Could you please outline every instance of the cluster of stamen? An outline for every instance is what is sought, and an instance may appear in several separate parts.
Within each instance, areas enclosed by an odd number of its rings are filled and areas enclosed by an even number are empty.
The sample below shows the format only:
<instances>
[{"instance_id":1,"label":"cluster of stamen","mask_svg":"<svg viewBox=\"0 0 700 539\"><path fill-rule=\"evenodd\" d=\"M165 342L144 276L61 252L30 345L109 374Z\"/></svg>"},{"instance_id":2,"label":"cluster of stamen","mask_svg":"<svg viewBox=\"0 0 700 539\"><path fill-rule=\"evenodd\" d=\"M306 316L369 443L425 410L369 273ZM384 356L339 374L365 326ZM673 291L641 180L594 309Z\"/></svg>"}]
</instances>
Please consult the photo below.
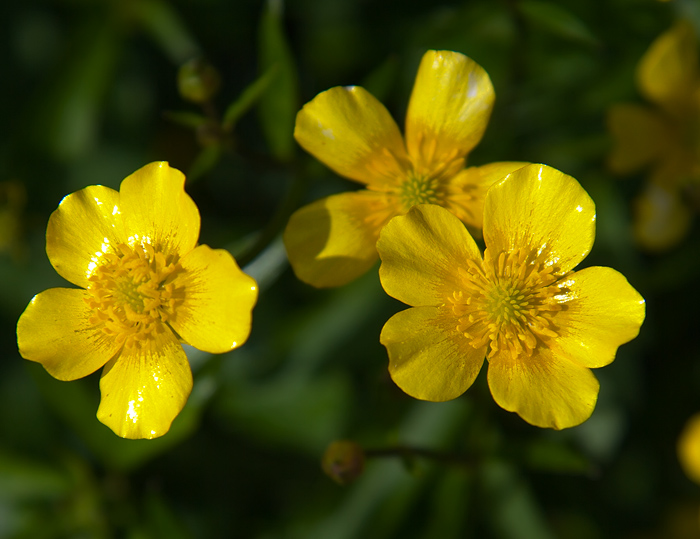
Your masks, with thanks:
<instances>
[{"instance_id":1,"label":"cluster of stamen","mask_svg":"<svg viewBox=\"0 0 700 539\"><path fill-rule=\"evenodd\" d=\"M174 317L178 306L184 299L184 289L176 285L175 279L182 271L180 264L172 257L166 257L162 252L156 252L150 244L129 246L124 244L119 244L114 252L104 254L102 263L96 267L89 279L88 290L91 296L85 300L93 312L89 322L99 328L106 334L128 347L139 346L145 341L166 330L166 324Z\"/></svg>"},{"instance_id":2,"label":"cluster of stamen","mask_svg":"<svg viewBox=\"0 0 700 539\"><path fill-rule=\"evenodd\" d=\"M472 346L477 349L488 346L487 357L490 358L502 351L508 351L514 358L524 355L529 357L540 343L557 337L556 313L564 308L562 300L566 291L555 284L562 275L557 275L554 267L546 262L544 253L537 254L528 249L521 249L499 253L494 259L487 248L482 266L470 260L465 268L458 269L463 285L463 289L453 292L447 305L458 318L456 329L464 335Z\"/></svg>"},{"instance_id":3,"label":"cluster of stamen","mask_svg":"<svg viewBox=\"0 0 700 539\"><path fill-rule=\"evenodd\" d=\"M402 182L399 194L401 204L406 211L416 204L434 204L439 203L441 197L438 191L439 184L438 179L431 177L423 177L416 175L410 175Z\"/></svg>"}]
</instances>

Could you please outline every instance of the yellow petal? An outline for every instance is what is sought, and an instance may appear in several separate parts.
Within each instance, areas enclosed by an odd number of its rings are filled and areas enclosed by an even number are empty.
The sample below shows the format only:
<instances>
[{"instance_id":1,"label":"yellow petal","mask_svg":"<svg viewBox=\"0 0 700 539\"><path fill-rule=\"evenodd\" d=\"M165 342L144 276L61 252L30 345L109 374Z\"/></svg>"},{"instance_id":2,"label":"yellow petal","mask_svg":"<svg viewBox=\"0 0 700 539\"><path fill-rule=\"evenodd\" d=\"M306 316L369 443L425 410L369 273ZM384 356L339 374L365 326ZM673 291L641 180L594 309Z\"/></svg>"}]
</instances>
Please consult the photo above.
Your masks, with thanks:
<instances>
[{"instance_id":1,"label":"yellow petal","mask_svg":"<svg viewBox=\"0 0 700 539\"><path fill-rule=\"evenodd\" d=\"M143 341L142 347L125 348L120 355L110 361L103 370L100 382L101 400L97 413L98 419L121 437L135 439L160 437L168 431L173 420L183 408L192 389L192 374L184 351L175 336L167 329L152 339Z\"/></svg>"},{"instance_id":2,"label":"yellow petal","mask_svg":"<svg viewBox=\"0 0 700 539\"><path fill-rule=\"evenodd\" d=\"M677 112L683 108L691 98L698 81L698 43L692 25L686 21L680 21L669 30L661 35L654 41L640 61L637 71L637 80L640 91L644 96L666 108Z\"/></svg>"},{"instance_id":3,"label":"yellow petal","mask_svg":"<svg viewBox=\"0 0 700 539\"><path fill-rule=\"evenodd\" d=\"M595 205L586 192L575 179L545 165L530 165L519 169L491 187L486 196L484 215L484 237L487 248L499 252L527 246L537 252L542 250L548 254L546 260L562 273L572 269L587 256L594 242L595 230Z\"/></svg>"},{"instance_id":4,"label":"yellow petal","mask_svg":"<svg viewBox=\"0 0 700 539\"><path fill-rule=\"evenodd\" d=\"M123 180L120 188L121 210L127 235L139 242L151 243L155 249L167 254L183 255L195 247L199 236L200 226L200 216L197 207L191 198L184 191L185 176L177 169L170 168L166 162L155 162L141 168Z\"/></svg>"},{"instance_id":5,"label":"yellow petal","mask_svg":"<svg viewBox=\"0 0 700 539\"><path fill-rule=\"evenodd\" d=\"M567 358L585 367L594 368L601 367L613 361L618 347L636 337L645 316L645 301L620 273L608 267L591 267L573 273L557 283L561 287L567 300L565 309L556 314L555 323L558 328L559 337L552 340L550 345L555 355Z\"/></svg>"},{"instance_id":6,"label":"yellow petal","mask_svg":"<svg viewBox=\"0 0 700 539\"><path fill-rule=\"evenodd\" d=\"M677 451L679 460L684 471L690 479L700 484L700 413L694 415L688 420L678 441Z\"/></svg>"},{"instance_id":7,"label":"yellow petal","mask_svg":"<svg viewBox=\"0 0 700 539\"><path fill-rule=\"evenodd\" d=\"M414 306L443 304L451 294L464 288L457 268L467 269L467 260L473 260L481 264L481 255L474 241L460 220L447 210L437 205L419 205L414 207L404 216L395 217L382 229L377 247L382 262L379 272L381 283L387 294L407 304Z\"/></svg>"},{"instance_id":8,"label":"yellow petal","mask_svg":"<svg viewBox=\"0 0 700 539\"><path fill-rule=\"evenodd\" d=\"M257 285L254 279L241 271L231 254L223 249L214 250L205 245L200 245L181 259L181 264L186 273L177 279L177 285L186 287L184 303L178 307L174 317L169 323L185 342L199 349L212 353L223 353L238 347L246 341L250 333L252 309L256 302L258 293Z\"/></svg>"},{"instance_id":9,"label":"yellow petal","mask_svg":"<svg viewBox=\"0 0 700 539\"><path fill-rule=\"evenodd\" d=\"M308 152L340 175L365 184L376 186L396 184L398 178L403 177L408 162L403 140L398 127L386 108L368 92L359 86L345 87L335 87L321 93L303 107L297 115L294 135L298 143Z\"/></svg>"},{"instance_id":10,"label":"yellow petal","mask_svg":"<svg viewBox=\"0 0 700 539\"><path fill-rule=\"evenodd\" d=\"M614 145L608 159L608 165L615 174L629 174L637 171L661 157L675 143L676 135L674 127L666 116L647 107L630 104L620 104L609 108L607 119L608 129L614 140Z\"/></svg>"},{"instance_id":11,"label":"yellow petal","mask_svg":"<svg viewBox=\"0 0 700 539\"><path fill-rule=\"evenodd\" d=\"M46 252L53 266L61 276L76 285L87 288L89 276L101 257L114 249L114 244L126 241L119 213L119 193L107 187L99 186L90 186L65 197L50 217L46 235Z\"/></svg>"},{"instance_id":12,"label":"yellow petal","mask_svg":"<svg viewBox=\"0 0 700 539\"><path fill-rule=\"evenodd\" d=\"M635 217L633 230L636 242L645 249L652 252L658 252L666 250L679 244L686 235L692 223L692 214L674 189L667 189L654 183L648 183L646 187L634 202Z\"/></svg>"},{"instance_id":13,"label":"yellow petal","mask_svg":"<svg viewBox=\"0 0 700 539\"><path fill-rule=\"evenodd\" d=\"M431 170L456 158L464 157L480 141L487 126L495 98L493 87L487 73L471 59L457 52L445 51L428 51L422 58L413 89L406 118L406 142L409 154L419 170Z\"/></svg>"},{"instance_id":14,"label":"yellow petal","mask_svg":"<svg viewBox=\"0 0 700 539\"><path fill-rule=\"evenodd\" d=\"M599 383L589 369L554 355L548 348L536 349L531 358L523 357L514 360L508 351L497 355L489 361L488 372L488 382L493 397L497 404L506 410L515 412L527 422L538 427L560 429L576 426L588 419L594 410L599 389Z\"/></svg>"},{"instance_id":15,"label":"yellow petal","mask_svg":"<svg viewBox=\"0 0 700 539\"><path fill-rule=\"evenodd\" d=\"M33 298L20 318L17 327L17 336L19 351L22 357L42 364L51 375L60 380L74 380L88 375L96 371L119 351L119 346L115 341L89 322L92 311L83 300L89 297L89 293L79 289L53 288L40 293Z\"/></svg>"},{"instance_id":16,"label":"yellow petal","mask_svg":"<svg viewBox=\"0 0 700 539\"><path fill-rule=\"evenodd\" d=\"M448 195L443 205L465 223L480 230L483 225L483 211L486 193L492 184L502 179L512 172L530 163L524 162L496 162L485 165L466 168L451 179L447 187Z\"/></svg>"},{"instance_id":17,"label":"yellow petal","mask_svg":"<svg viewBox=\"0 0 700 539\"><path fill-rule=\"evenodd\" d=\"M330 287L344 285L368 271L377 260L376 243L380 228L398 211L398 203L383 193L362 191L334 195L317 201L298 210L291 216L284 233L284 241L291 266L299 279L316 287Z\"/></svg>"},{"instance_id":18,"label":"yellow petal","mask_svg":"<svg viewBox=\"0 0 700 539\"><path fill-rule=\"evenodd\" d=\"M466 391L473 383L483 363L486 348L476 349L471 347L461 333L456 330L454 317L451 312L435 307L416 307L398 313L388 320L381 333L380 341L387 349L389 360L389 372L395 383L405 392L412 397L424 400L440 402L456 398Z\"/></svg>"}]
</instances>

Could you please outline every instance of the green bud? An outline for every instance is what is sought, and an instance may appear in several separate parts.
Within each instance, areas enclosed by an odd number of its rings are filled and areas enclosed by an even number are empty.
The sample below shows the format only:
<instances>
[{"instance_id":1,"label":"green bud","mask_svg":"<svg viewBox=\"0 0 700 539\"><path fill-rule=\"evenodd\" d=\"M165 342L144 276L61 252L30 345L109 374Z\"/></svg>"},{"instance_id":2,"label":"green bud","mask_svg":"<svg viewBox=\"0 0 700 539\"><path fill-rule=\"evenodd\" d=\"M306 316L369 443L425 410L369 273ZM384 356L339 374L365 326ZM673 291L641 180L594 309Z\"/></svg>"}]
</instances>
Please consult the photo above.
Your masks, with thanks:
<instances>
[{"instance_id":1,"label":"green bud","mask_svg":"<svg viewBox=\"0 0 700 539\"><path fill-rule=\"evenodd\" d=\"M189 61L181 66L178 72L178 89L180 94L183 99L196 103L204 103L210 100L217 94L220 87L220 76L217 70L210 64L204 60L197 58Z\"/></svg>"},{"instance_id":2,"label":"green bud","mask_svg":"<svg viewBox=\"0 0 700 539\"><path fill-rule=\"evenodd\" d=\"M322 468L325 474L337 483L341 485L346 485L354 481L362 474L364 467L365 457L363 449L356 442L348 440L333 441L326 450L322 459Z\"/></svg>"}]
</instances>

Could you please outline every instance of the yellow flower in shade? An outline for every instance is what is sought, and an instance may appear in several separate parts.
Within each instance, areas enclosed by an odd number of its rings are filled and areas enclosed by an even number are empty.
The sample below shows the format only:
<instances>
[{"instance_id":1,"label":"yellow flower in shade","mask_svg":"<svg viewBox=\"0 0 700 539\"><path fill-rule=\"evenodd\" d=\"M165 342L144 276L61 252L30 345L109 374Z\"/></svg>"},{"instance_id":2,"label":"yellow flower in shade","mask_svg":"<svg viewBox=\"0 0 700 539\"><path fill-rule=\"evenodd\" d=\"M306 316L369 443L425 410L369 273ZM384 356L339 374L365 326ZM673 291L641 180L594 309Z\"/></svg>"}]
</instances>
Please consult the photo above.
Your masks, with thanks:
<instances>
[{"instance_id":1,"label":"yellow flower in shade","mask_svg":"<svg viewBox=\"0 0 700 539\"><path fill-rule=\"evenodd\" d=\"M609 165L612 171L621 175L631 174L645 169L649 170L648 183L636 201L634 231L636 239L641 246L654 252L674 246L683 239L691 224L692 208L700 186L700 66L698 62L698 41L692 26L683 20L656 39L640 61L637 71L637 85L640 92L652 105L622 104L611 107L608 117L608 126L615 143L609 158Z\"/></svg>"},{"instance_id":2,"label":"yellow flower in shade","mask_svg":"<svg viewBox=\"0 0 700 539\"><path fill-rule=\"evenodd\" d=\"M379 273L383 288L391 296L413 307L392 316L382 330L380 341L388 350L390 374L397 385L412 397L432 401L445 401L458 397L470 387L487 358L488 362L488 382L493 398L504 409L515 412L532 425L559 429L578 425L591 416L600 386L590 369L612 363L618 347L636 336L645 316L645 302L621 274L610 268L594 267L572 271L590 252L595 234L595 205L575 179L545 165L530 165L515 171L491 187L486 196L483 229L486 247L483 257L464 225L449 212L436 205L420 205L386 224L376 245L382 262Z\"/></svg>"},{"instance_id":3,"label":"yellow flower in shade","mask_svg":"<svg viewBox=\"0 0 700 539\"><path fill-rule=\"evenodd\" d=\"M90 374L104 366L100 380L101 400L96 417L120 436L128 438L153 438L165 434L188 398L194 381L181 341L210 353L223 353L242 345L250 333L252 309L257 299L257 282L240 270L230 253L197 244L201 220L196 205L184 190L185 175L163 162L148 164L125 179L118 192L103 186L91 186L65 197L49 219L46 237L48 258L59 275L81 288L53 288L35 295L18 321L17 332L19 351L24 358L41 363L52 376L61 380L74 380Z\"/></svg>"},{"instance_id":4,"label":"yellow flower in shade","mask_svg":"<svg viewBox=\"0 0 700 539\"><path fill-rule=\"evenodd\" d=\"M679 460L684 471L688 477L696 483L700 484L700 412L691 417L687 422L679 439L677 448Z\"/></svg>"},{"instance_id":5,"label":"yellow flower in shade","mask_svg":"<svg viewBox=\"0 0 700 539\"><path fill-rule=\"evenodd\" d=\"M392 217L404 214L415 204L430 203L443 205L465 223L477 229L481 228L484 197L489 185L526 163L500 162L478 167L464 168L466 156L480 140L486 128L494 102L494 91L487 73L471 59L459 53L446 51L428 51L422 58L407 111L404 140L398 127L385 107L362 87L335 87L318 95L297 114L294 137L303 148L338 174L364 185L362 190L330 196L303 207L293 214L284 233L284 240L290 262L298 278L317 287L339 286L348 283L364 273L377 261L376 243L381 229Z\"/></svg>"}]
</instances>

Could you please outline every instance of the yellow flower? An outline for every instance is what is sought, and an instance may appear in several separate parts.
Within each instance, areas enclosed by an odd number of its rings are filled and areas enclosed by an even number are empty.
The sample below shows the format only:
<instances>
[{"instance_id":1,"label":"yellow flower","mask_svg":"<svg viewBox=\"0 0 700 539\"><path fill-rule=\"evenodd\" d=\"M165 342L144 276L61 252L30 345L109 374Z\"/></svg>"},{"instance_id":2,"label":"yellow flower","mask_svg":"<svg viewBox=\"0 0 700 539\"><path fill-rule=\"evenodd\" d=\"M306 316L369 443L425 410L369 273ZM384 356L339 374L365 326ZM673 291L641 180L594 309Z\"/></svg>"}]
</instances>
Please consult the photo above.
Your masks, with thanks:
<instances>
[{"instance_id":1,"label":"yellow flower","mask_svg":"<svg viewBox=\"0 0 700 539\"><path fill-rule=\"evenodd\" d=\"M404 141L398 127L385 107L362 87L336 87L321 93L303 107L296 119L295 138L304 149L340 175L364 185L365 189L324 198L302 208L293 214L284 233L284 239L290 262L298 278L317 287L339 286L348 283L366 272L377 260L376 243L380 230L392 217L404 214L415 204L434 203L445 207L470 226L481 229L484 194L491 184L526 163L502 162L464 169L466 156L480 140L487 126L494 100L493 88L486 72L471 59L459 53L446 51L428 51L422 58L407 111Z\"/></svg>"},{"instance_id":2,"label":"yellow flower","mask_svg":"<svg viewBox=\"0 0 700 539\"><path fill-rule=\"evenodd\" d=\"M688 420L679 439L677 448L679 460L683 469L687 476L695 482L700 484L700 413L697 413Z\"/></svg>"},{"instance_id":3,"label":"yellow flower","mask_svg":"<svg viewBox=\"0 0 700 539\"><path fill-rule=\"evenodd\" d=\"M700 184L700 67L698 61L698 42L692 26L686 22L680 22L655 40L640 61L637 71L637 83L640 93L653 105L622 104L611 107L608 117L608 126L615 143L609 158L609 166L613 172L623 175L649 169L649 182L636 201L634 231L638 244L654 252L671 247L680 242L689 229L692 216L688 194Z\"/></svg>"},{"instance_id":4,"label":"yellow flower","mask_svg":"<svg viewBox=\"0 0 700 539\"><path fill-rule=\"evenodd\" d=\"M152 438L164 435L186 402L192 387L192 373L180 341L211 353L224 353L242 344L249 336L252 310L257 298L257 282L240 270L230 253L197 244L201 220L197 207L184 190L185 175L163 162L149 164L124 179L118 192L103 186L90 186L65 197L49 219L46 237L48 258L59 275L81 288L53 288L35 295L18 321L17 332L19 351L24 358L41 363L52 376L61 380L74 380L90 374L104 366L100 380L101 400L96 417L120 436L128 438Z\"/></svg>"},{"instance_id":5,"label":"yellow flower","mask_svg":"<svg viewBox=\"0 0 700 539\"><path fill-rule=\"evenodd\" d=\"M413 307L393 315L383 328L380 341L388 350L390 375L400 388L411 396L428 401L444 401L458 397L472 385L486 357L488 361L488 382L493 398L504 409L515 412L532 425L559 429L578 425L590 417L596 403L599 385L591 370L612 363L618 346L636 337L645 315L645 302L620 273L601 266L572 271L590 252L595 234L595 205L575 179L545 165L530 165L516 171L492 186L485 198L483 234L486 247L483 257L469 233L455 216L436 205L421 205L389 222L382 231L377 246L382 263L378 274L386 293Z\"/></svg>"}]
</instances>

